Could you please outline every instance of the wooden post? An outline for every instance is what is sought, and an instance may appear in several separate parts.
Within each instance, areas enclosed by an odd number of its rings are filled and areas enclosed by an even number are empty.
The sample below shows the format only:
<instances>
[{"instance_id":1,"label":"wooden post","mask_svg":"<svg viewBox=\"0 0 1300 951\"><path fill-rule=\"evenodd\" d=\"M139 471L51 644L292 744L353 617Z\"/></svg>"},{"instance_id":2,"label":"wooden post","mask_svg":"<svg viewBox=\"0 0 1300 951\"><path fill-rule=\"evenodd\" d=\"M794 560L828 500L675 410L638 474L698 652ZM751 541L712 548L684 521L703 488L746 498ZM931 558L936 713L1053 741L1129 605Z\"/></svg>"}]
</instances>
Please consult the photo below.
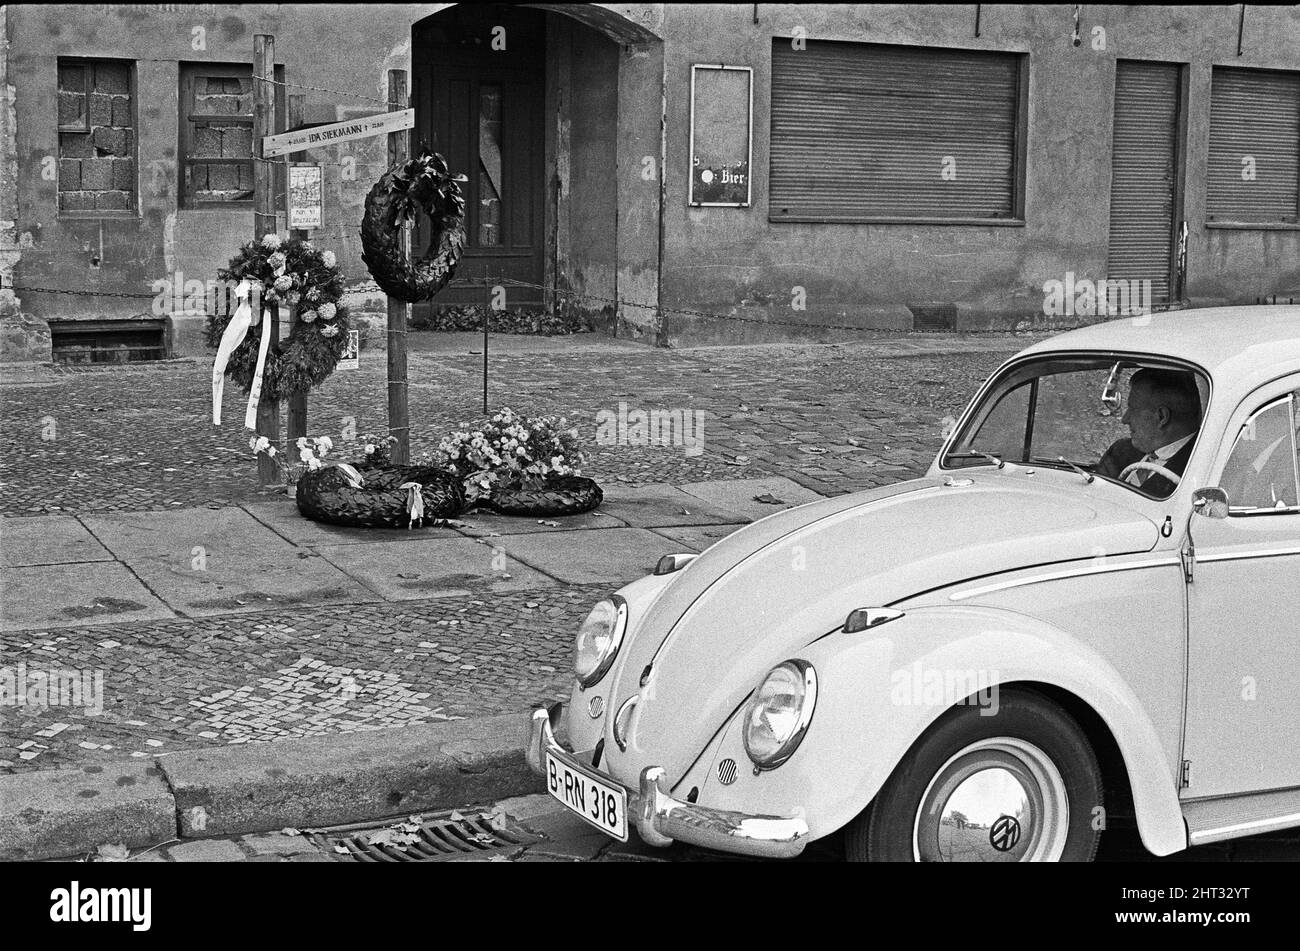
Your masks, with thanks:
<instances>
[{"instance_id":1,"label":"wooden post","mask_svg":"<svg viewBox=\"0 0 1300 951\"><path fill-rule=\"evenodd\" d=\"M483 364L482 368L483 412L486 417L488 413L488 356L489 334L489 320L492 309L492 287L490 283L488 266L485 262L484 270L485 304L483 322Z\"/></svg>"},{"instance_id":2,"label":"wooden post","mask_svg":"<svg viewBox=\"0 0 1300 951\"><path fill-rule=\"evenodd\" d=\"M392 447L391 458L393 463L403 465L410 463L408 395L407 343L406 339L409 305L390 296L387 305L388 425L390 435L397 438ZM402 70L388 70L388 112L400 111L407 108L407 73ZM409 129L388 133L387 149L389 165L409 159ZM402 254L410 256L410 226L408 222L402 228L399 243Z\"/></svg>"},{"instance_id":3,"label":"wooden post","mask_svg":"<svg viewBox=\"0 0 1300 951\"><path fill-rule=\"evenodd\" d=\"M253 89L254 99L253 138L254 172L254 241L260 241L264 235L276 231L274 172L280 163L268 163L263 154L262 138L275 132L275 89L271 81L274 77L274 37L257 33L254 37ZM264 388L257 410L257 434L265 437L274 445L278 444L280 433L279 403L267 399ZM265 486L279 481L279 471L274 459L263 453L258 456L259 484ZM278 306L271 306L270 340L273 344L279 336L279 321ZM253 318L260 325L261 315L256 313Z\"/></svg>"},{"instance_id":4,"label":"wooden post","mask_svg":"<svg viewBox=\"0 0 1300 951\"><path fill-rule=\"evenodd\" d=\"M307 435L308 406L306 393L300 393L289 396L287 412L287 449L289 461L295 463L300 460L296 440ZM304 121L304 109L305 95L294 94L287 97L287 129L292 130L300 127ZM310 239L310 231L293 228L290 232L290 238ZM289 163L303 160L306 153L294 153L288 156ZM298 322L298 312L300 308L294 308L291 317L291 331ZM286 203L286 216L289 209Z\"/></svg>"}]
</instances>

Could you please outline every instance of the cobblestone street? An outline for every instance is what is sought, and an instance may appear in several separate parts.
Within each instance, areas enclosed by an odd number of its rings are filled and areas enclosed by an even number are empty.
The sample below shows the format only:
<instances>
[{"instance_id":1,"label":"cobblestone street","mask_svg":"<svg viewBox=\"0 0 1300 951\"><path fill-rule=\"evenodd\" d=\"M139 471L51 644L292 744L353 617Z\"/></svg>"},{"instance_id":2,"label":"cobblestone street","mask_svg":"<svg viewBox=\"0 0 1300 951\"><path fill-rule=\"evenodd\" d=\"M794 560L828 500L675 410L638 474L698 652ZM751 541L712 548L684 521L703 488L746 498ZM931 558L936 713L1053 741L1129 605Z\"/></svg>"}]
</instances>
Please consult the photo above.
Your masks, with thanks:
<instances>
[{"instance_id":1,"label":"cobblestone street","mask_svg":"<svg viewBox=\"0 0 1300 951\"><path fill-rule=\"evenodd\" d=\"M1008 355L1033 341L1027 337L977 338L954 346L979 352L943 353L944 338L916 336L892 345L766 346L664 351L581 334L566 346L537 352L494 341L490 347L490 406L533 414L560 413L578 427L592 458L585 472L603 483L692 482L782 473L826 496L896 481L923 470L937 449L946 416L957 416L986 376ZM242 424L245 397L235 385L226 386L222 426L212 427L210 366L186 361L159 365L102 369L51 368L0 388L0 514L9 515L129 511L223 504L257 498L256 469ZM481 348L473 334L456 334L410 356L410 410L413 460L432 449L447 430L481 417ZM338 437L350 416L358 433L385 431L385 365L382 352L366 351L358 371L340 370L310 397L309 434ZM677 409L704 412L703 454L688 457L680 447L595 445L596 413L618 411L621 402L630 410Z\"/></svg>"}]
</instances>

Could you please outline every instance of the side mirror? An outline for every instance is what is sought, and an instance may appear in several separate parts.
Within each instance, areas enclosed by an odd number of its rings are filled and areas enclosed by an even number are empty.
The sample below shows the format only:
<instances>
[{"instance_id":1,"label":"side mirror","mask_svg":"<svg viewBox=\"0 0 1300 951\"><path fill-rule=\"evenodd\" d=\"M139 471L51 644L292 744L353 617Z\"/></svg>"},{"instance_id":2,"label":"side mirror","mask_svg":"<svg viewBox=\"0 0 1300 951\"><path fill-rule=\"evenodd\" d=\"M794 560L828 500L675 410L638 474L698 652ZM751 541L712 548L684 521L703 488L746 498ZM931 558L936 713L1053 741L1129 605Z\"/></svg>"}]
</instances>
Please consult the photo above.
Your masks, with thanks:
<instances>
[{"instance_id":1,"label":"side mirror","mask_svg":"<svg viewBox=\"0 0 1300 951\"><path fill-rule=\"evenodd\" d=\"M1209 487L1195 490L1192 500L1193 511L1203 516L1214 519L1223 519L1228 517L1229 511L1229 500L1227 492L1219 487Z\"/></svg>"}]
</instances>

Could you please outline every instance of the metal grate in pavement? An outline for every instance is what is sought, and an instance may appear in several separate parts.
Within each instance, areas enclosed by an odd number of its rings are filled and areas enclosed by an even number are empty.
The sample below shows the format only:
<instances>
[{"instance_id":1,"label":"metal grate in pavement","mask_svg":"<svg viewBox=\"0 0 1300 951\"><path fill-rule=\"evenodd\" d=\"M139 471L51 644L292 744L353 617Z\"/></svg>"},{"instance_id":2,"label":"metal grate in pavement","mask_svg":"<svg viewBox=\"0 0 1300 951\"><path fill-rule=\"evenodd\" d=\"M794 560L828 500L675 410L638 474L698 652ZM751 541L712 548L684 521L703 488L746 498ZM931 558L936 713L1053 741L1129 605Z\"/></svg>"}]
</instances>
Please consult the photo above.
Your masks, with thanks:
<instances>
[{"instance_id":1,"label":"metal grate in pavement","mask_svg":"<svg viewBox=\"0 0 1300 951\"><path fill-rule=\"evenodd\" d=\"M354 825L322 830L309 834L308 838L325 851L347 856L356 862L429 862L451 860L467 856L484 857L516 850L540 841L540 837L525 831L512 821L492 820L486 813L471 816L449 817L420 822L373 824L363 828Z\"/></svg>"}]
</instances>

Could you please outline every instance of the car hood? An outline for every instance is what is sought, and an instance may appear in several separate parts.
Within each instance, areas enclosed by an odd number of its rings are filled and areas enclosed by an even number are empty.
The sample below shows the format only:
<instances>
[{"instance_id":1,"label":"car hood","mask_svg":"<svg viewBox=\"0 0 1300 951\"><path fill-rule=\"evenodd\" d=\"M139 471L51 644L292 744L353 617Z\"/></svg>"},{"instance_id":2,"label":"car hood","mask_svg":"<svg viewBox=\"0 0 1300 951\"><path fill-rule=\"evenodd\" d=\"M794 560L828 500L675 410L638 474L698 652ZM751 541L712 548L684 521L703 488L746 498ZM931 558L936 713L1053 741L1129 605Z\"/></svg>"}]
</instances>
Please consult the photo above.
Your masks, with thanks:
<instances>
[{"instance_id":1,"label":"car hood","mask_svg":"<svg viewBox=\"0 0 1300 951\"><path fill-rule=\"evenodd\" d=\"M924 479L812 503L768 516L719 541L674 577L641 618L633 618L613 687L614 710L638 694L625 752L608 743L608 766L628 782L646 765L664 766L675 783L770 667L796 655L805 644L841 626L850 609L884 605L968 579L1050 563L1152 550L1159 537L1158 526L1138 511L1109 497L1115 486L1064 483L1073 473L1055 473L1033 485L998 474L974 475L969 485L949 486L940 480Z\"/></svg>"}]
</instances>

